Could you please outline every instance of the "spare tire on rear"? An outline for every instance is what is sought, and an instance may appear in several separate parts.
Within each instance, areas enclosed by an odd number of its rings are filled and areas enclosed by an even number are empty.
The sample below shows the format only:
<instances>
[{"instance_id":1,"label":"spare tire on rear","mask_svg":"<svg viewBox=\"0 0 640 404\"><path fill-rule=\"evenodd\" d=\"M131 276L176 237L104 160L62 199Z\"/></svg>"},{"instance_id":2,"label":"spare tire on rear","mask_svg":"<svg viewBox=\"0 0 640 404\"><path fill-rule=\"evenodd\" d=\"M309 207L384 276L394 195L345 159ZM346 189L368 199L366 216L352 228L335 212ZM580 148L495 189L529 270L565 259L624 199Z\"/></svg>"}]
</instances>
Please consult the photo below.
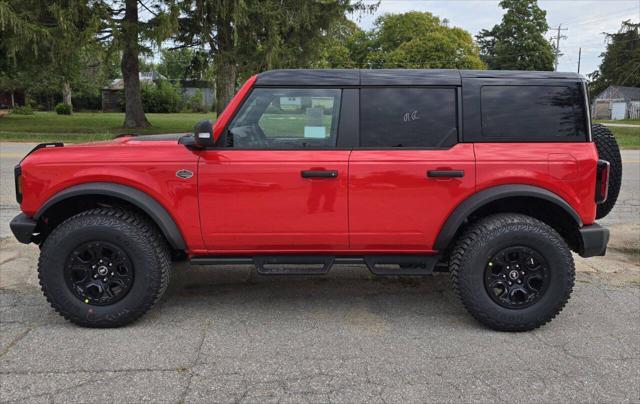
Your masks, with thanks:
<instances>
[{"instance_id":1,"label":"spare tire on rear","mask_svg":"<svg viewBox=\"0 0 640 404\"><path fill-rule=\"evenodd\" d=\"M599 159L605 160L610 163L610 170L608 196L604 203L597 205L596 220L605 217L613 208L617 200L621 186L622 174L622 164L620 150L616 140L612 132L607 128L600 124L593 124L592 129L592 136L598 151Z\"/></svg>"}]
</instances>

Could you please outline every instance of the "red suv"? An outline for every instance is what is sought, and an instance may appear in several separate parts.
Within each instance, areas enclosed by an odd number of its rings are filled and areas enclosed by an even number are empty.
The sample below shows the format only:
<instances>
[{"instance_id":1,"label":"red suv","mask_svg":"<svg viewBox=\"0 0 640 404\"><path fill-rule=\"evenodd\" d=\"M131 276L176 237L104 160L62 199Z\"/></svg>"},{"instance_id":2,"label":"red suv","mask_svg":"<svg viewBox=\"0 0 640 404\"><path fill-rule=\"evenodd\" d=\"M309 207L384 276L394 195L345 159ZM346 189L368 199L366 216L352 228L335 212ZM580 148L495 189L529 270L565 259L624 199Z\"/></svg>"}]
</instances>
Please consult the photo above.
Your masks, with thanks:
<instances>
[{"instance_id":1,"label":"red suv","mask_svg":"<svg viewBox=\"0 0 640 404\"><path fill-rule=\"evenodd\" d=\"M591 126L585 82L579 75L562 73L435 70L278 70L250 77L214 124L207 121L197 124L194 134L179 135L123 136L111 141L80 145L44 144L35 148L15 169L17 199L23 212L10 223L17 240L41 245L38 269L42 290L54 309L70 321L84 326L107 327L125 325L144 314L161 297L169 281L172 260L187 260L197 265L254 263L259 273L281 275L324 274L335 264L363 263L377 275L420 275L450 269L454 289L470 313L485 325L498 330L531 330L549 321L560 312L570 296L574 282L572 250L585 257L605 254L609 231L594 222L612 208L620 183L620 154L614 139L603 127Z\"/></svg>"}]
</instances>

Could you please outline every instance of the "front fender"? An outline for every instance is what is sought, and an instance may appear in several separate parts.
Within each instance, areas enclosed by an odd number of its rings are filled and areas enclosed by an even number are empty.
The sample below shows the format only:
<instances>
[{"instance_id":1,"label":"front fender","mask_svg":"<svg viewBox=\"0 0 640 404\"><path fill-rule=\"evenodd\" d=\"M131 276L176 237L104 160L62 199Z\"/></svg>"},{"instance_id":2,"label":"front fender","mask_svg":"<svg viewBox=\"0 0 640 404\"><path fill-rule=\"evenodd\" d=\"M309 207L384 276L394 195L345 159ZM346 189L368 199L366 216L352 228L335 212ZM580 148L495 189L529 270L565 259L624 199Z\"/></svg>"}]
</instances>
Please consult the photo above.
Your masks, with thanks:
<instances>
[{"instance_id":1,"label":"front fender","mask_svg":"<svg viewBox=\"0 0 640 404\"><path fill-rule=\"evenodd\" d=\"M139 190L125 185L106 182L93 182L73 186L57 193L46 201L37 211L34 215L34 219L37 221L53 206L69 198L85 195L102 195L124 200L139 208L147 214L156 223L173 249L186 250L186 244L182 235L176 223L166 209L157 201L147 194Z\"/></svg>"}]
</instances>

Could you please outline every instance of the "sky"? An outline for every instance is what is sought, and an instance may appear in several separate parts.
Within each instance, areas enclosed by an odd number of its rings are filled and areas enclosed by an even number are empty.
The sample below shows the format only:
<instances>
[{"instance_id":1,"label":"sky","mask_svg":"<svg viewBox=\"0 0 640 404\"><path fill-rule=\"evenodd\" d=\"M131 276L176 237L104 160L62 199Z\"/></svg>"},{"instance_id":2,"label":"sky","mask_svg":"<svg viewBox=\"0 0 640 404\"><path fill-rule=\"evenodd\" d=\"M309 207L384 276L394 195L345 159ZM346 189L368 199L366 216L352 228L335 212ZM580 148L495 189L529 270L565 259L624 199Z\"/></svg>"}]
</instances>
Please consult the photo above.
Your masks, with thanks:
<instances>
[{"instance_id":1,"label":"sky","mask_svg":"<svg viewBox=\"0 0 640 404\"><path fill-rule=\"evenodd\" d=\"M557 28L560 24L568 30L561 33L568 38L560 40L560 49L564 56L560 56L558 71L576 72L578 67L578 56L580 46L582 50L580 73L587 74L597 70L601 61L600 54L607 48L603 32L613 33L618 31L623 20L631 20L636 23L640 21L640 0L538 0L539 6L547 12L548 26ZM483 29L489 29L500 22L504 11L498 6L499 0L383 0L374 14L357 14L350 17L362 28L367 30L372 28L377 17L386 13L401 13L409 11L428 11L435 15L449 20L449 26L456 26L467 30L474 36ZM557 35L557 31L547 33L547 38ZM375 0L365 0L366 3L375 3Z\"/></svg>"}]
</instances>

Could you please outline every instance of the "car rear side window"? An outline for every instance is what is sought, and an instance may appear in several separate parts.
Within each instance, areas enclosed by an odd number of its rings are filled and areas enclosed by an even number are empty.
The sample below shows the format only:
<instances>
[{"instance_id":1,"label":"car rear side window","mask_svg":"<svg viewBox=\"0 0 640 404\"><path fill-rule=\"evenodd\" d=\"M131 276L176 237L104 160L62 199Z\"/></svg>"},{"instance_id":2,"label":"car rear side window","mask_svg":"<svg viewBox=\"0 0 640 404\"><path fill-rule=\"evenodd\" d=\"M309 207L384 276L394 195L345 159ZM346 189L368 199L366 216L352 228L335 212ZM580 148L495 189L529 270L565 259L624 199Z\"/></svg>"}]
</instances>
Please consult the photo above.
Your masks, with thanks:
<instances>
[{"instance_id":1,"label":"car rear side window","mask_svg":"<svg viewBox=\"0 0 640 404\"><path fill-rule=\"evenodd\" d=\"M583 101L580 95L579 86L483 86L481 90L482 136L485 140L495 139L501 141L575 141L587 139L586 120Z\"/></svg>"},{"instance_id":2,"label":"car rear side window","mask_svg":"<svg viewBox=\"0 0 640 404\"><path fill-rule=\"evenodd\" d=\"M411 88L392 87L388 88L362 88L360 102L361 107L360 138L360 146L368 148L388 148L392 147L427 148L447 148L457 143L458 129L456 92L455 88Z\"/></svg>"}]
</instances>

